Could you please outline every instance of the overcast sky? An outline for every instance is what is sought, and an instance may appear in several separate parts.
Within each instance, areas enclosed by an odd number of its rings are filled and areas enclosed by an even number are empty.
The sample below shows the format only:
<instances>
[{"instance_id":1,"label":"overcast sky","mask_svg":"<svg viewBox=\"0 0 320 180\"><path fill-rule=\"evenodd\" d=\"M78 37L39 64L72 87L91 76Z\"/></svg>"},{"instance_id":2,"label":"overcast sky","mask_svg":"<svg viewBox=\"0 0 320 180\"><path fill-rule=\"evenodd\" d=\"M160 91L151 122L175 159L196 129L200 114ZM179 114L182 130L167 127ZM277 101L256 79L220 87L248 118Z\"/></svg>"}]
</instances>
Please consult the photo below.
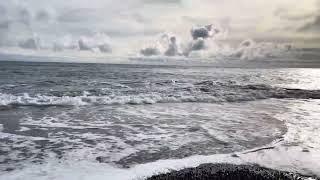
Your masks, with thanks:
<instances>
[{"instance_id":1,"label":"overcast sky","mask_svg":"<svg viewBox=\"0 0 320 180\"><path fill-rule=\"evenodd\" d=\"M240 39L253 38L269 40L286 39L295 39L300 42L302 38L317 41L320 37L320 0L120 0L118 1L110 0L3 0L0 3L0 45L4 46L13 45L20 41L36 34L44 41L50 43L50 41L68 36L77 36L88 35L99 32L106 33L112 39L120 39L130 41L133 39L150 37L162 32L172 32L184 36L188 36L193 25L200 25L210 23L227 30L229 39Z\"/></svg>"}]
</instances>

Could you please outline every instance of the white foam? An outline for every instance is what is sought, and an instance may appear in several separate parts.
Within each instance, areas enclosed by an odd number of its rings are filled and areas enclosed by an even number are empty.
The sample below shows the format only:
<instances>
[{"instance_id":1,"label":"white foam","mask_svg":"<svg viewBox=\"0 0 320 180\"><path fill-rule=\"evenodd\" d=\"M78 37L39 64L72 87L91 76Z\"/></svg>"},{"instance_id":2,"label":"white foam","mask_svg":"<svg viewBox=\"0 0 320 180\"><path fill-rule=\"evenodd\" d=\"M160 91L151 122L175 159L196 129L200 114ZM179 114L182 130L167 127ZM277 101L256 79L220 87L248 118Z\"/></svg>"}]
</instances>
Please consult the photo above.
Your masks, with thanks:
<instances>
[{"instance_id":1,"label":"white foam","mask_svg":"<svg viewBox=\"0 0 320 180\"><path fill-rule=\"evenodd\" d=\"M0 177L7 180L30 179L50 179L54 180L75 179L91 180L110 179L120 180L124 179L137 179L159 173L166 172L173 169L178 170L187 167L194 167L204 163L219 163L248 164L254 163L271 168L302 173L308 175L316 175L320 176L320 150L320 143L318 133L320 126L318 121L319 113L319 100L306 101L280 100L269 100L249 103L255 110L259 109L259 113L255 112L246 107L237 110L240 112L248 111L253 113L250 117L253 115L260 116L265 113L273 115L286 123L288 130L282 141L277 140L270 144L263 147L275 147L265 149L257 148L236 153L239 157L232 157L231 154L221 154L206 156L194 156L186 158L173 160L159 160L155 162L133 166L129 169L121 169L105 164L96 163L94 159L96 152L91 152L86 149L71 151L66 158L61 160L53 158L47 159L45 164L39 165L33 165L27 164L25 168L21 169L17 169L12 172L3 173ZM160 113L169 115L173 113L169 109L165 110L164 107L150 107L145 109L137 107L128 107L129 109L122 108L122 111L131 112L137 115L156 118ZM183 116L186 112L190 111L195 115L202 115L206 112L212 115L222 111L219 107L224 105L208 105L216 107L212 111L206 110L204 105L197 105L199 106L182 107L172 110L176 116ZM237 109L233 106L226 108L234 113L223 112L226 119L224 125L229 124L228 119L233 119L227 115L232 114L234 118L241 119L246 117L236 113ZM136 151L123 144L124 146L118 144L117 146L125 147L127 152L122 152L112 155L116 160ZM94 134L88 133L83 136L90 139L98 137ZM141 134L136 137L137 139L152 138L156 138L152 135L145 137ZM112 136L115 142L121 143L122 140ZM98 144L99 148L103 149L108 148L103 144ZM219 137L219 133L215 132L210 133L216 137ZM220 136L224 141L228 138ZM284 105L287 109L280 110ZM270 129L264 123L263 127ZM259 125L256 120L253 124ZM207 128L211 128L207 125L203 124ZM267 122L271 120L266 118ZM135 109L140 109L140 111L134 110ZM215 121L218 126L219 122ZM239 137L240 139L245 137Z\"/></svg>"},{"instance_id":2,"label":"white foam","mask_svg":"<svg viewBox=\"0 0 320 180\"><path fill-rule=\"evenodd\" d=\"M0 104L1 106L12 105L86 105L87 103L81 100L81 97L68 97L70 96L57 97L41 95L38 95L34 97L28 96L30 95L26 93L21 96L11 95L13 94L6 94L0 93Z\"/></svg>"},{"instance_id":3,"label":"white foam","mask_svg":"<svg viewBox=\"0 0 320 180\"><path fill-rule=\"evenodd\" d=\"M21 127L18 131L20 132L29 131L31 129L27 127Z\"/></svg>"},{"instance_id":4,"label":"white foam","mask_svg":"<svg viewBox=\"0 0 320 180\"><path fill-rule=\"evenodd\" d=\"M134 167L127 170L114 167L107 164L101 164L88 161L75 161L71 160L60 162L56 160L51 160L45 164L41 165L33 165L20 171L16 171L5 174L1 176L7 180L21 180L26 178L31 179L39 179L46 180L44 179L59 180L80 180L78 179L87 180L100 180L105 179L124 180L141 179L144 177L150 176L156 173L162 172L166 172L172 169L181 169L185 167L194 167L202 163L209 162L228 162L233 158L228 158L229 160L225 158L229 155L218 155L207 158L209 157L203 156L196 156L188 158L181 160L161 160L153 163L138 165ZM231 161L236 164L242 161L236 159Z\"/></svg>"},{"instance_id":5,"label":"white foam","mask_svg":"<svg viewBox=\"0 0 320 180\"><path fill-rule=\"evenodd\" d=\"M203 94L195 95L181 95L173 97L156 93L139 95L133 95L113 96L90 96L84 95L75 97L65 96L60 97L43 95L30 96L30 95L26 93L23 95L18 95L6 94L0 93L0 105L3 106L13 105L24 106L39 106L43 105L52 106L56 105L59 106L82 106L92 104L108 105L121 104L145 104L166 103L189 102L222 102L233 97L218 98L213 96ZM245 97L241 97L240 99L245 99ZM238 98L234 96L235 100Z\"/></svg>"},{"instance_id":6,"label":"white foam","mask_svg":"<svg viewBox=\"0 0 320 180\"><path fill-rule=\"evenodd\" d=\"M295 148L291 149L283 148L279 149L255 153L245 154L238 153L240 157L236 158L232 157L231 154L224 154L209 156L194 156L177 160L161 160L151 163L137 165L129 169L122 169L111 166L107 164L103 164L81 160L74 160L70 159L62 162L58 160L52 159L46 163L41 165L32 165L23 169L0 175L0 178L3 178L7 180L21 180L27 178L37 180L74 180L101 180L105 179L122 180L127 180L142 179L155 174L168 172L172 170L179 170L188 167L195 167L204 163L221 163L244 164L254 164L256 163L271 168L275 168L279 170L298 172L308 174L320 175L319 172L319 165L317 160L319 160L319 152L315 152L311 155L316 159L311 159L301 160L301 155L304 157L300 150Z\"/></svg>"}]
</instances>

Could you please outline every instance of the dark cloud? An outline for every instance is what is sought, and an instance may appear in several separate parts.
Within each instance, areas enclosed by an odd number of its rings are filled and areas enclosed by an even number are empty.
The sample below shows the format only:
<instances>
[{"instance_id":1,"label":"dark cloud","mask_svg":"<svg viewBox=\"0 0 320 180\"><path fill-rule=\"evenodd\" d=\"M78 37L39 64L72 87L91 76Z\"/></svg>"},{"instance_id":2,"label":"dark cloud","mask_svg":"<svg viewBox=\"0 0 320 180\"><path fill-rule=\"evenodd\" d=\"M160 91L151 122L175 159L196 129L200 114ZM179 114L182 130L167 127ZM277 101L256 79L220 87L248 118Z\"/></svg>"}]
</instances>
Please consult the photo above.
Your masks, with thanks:
<instances>
[{"instance_id":1,"label":"dark cloud","mask_svg":"<svg viewBox=\"0 0 320 180\"><path fill-rule=\"evenodd\" d=\"M160 55L161 53L158 48L154 47L147 47L149 48L145 48L140 50L140 54L144 55L145 56L149 56Z\"/></svg>"},{"instance_id":2,"label":"dark cloud","mask_svg":"<svg viewBox=\"0 0 320 180\"><path fill-rule=\"evenodd\" d=\"M248 40L245 40L240 43L240 47L249 47L254 45L256 43L252 40L250 39L246 39Z\"/></svg>"},{"instance_id":3,"label":"dark cloud","mask_svg":"<svg viewBox=\"0 0 320 180\"><path fill-rule=\"evenodd\" d=\"M190 43L189 43L188 47L184 50L183 55L185 56L189 56L190 53L194 51L206 50L207 48L206 42L205 39L201 38L197 38L199 39L194 40Z\"/></svg>"},{"instance_id":4,"label":"dark cloud","mask_svg":"<svg viewBox=\"0 0 320 180\"><path fill-rule=\"evenodd\" d=\"M110 53L112 52L112 48L110 44L110 41L108 36L104 34L96 34L90 37L81 37L78 41L78 47L80 51L91 51L95 52L98 51L104 53Z\"/></svg>"},{"instance_id":5,"label":"dark cloud","mask_svg":"<svg viewBox=\"0 0 320 180\"><path fill-rule=\"evenodd\" d=\"M9 29L10 25L10 21L3 21L5 22L1 22L0 25L0 29L5 30Z\"/></svg>"},{"instance_id":6,"label":"dark cloud","mask_svg":"<svg viewBox=\"0 0 320 180\"><path fill-rule=\"evenodd\" d=\"M0 46L1 46L5 43L7 36L8 29L10 28L10 22L6 20L5 20L1 22L0 23Z\"/></svg>"},{"instance_id":7,"label":"dark cloud","mask_svg":"<svg viewBox=\"0 0 320 180\"><path fill-rule=\"evenodd\" d=\"M198 39L199 38L208 38L210 37L210 33L212 28L212 24L211 26L202 27L198 28L195 28L191 30L191 34L194 40Z\"/></svg>"},{"instance_id":8,"label":"dark cloud","mask_svg":"<svg viewBox=\"0 0 320 180\"><path fill-rule=\"evenodd\" d=\"M7 14L7 10L4 6L0 5L0 16L5 16Z\"/></svg>"},{"instance_id":9,"label":"dark cloud","mask_svg":"<svg viewBox=\"0 0 320 180\"><path fill-rule=\"evenodd\" d=\"M28 8L20 6L15 6L10 8L9 6L0 5L0 30L1 30L3 34L5 30L6 32L10 31L14 26L24 27L22 28L28 27L25 29L29 29L30 25L32 21L32 14Z\"/></svg>"},{"instance_id":10,"label":"dark cloud","mask_svg":"<svg viewBox=\"0 0 320 180\"><path fill-rule=\"evenodd\" d=\"M40 48L40 42L38 38L34 37L32 38L30 38L24 41L19 44L20 47L26 49L31 49L36 50Z\"/></svg>"},{"instance_id":11,"label":"dark cloud","mask_svg":"<svg viewBox=\"0 0 320 180\"><path fill-rule=\"evenodd\" d=\"M112 51L112 49L110 45L108 44L100 44L102 45L98 45L98 50L99 48L100 52L105 53L111 53Z\"/></svg>"},{"instance_id":12,"label":"dark cloud","mask_svg":"<svg viewBox=\"0 0 320 180\"><path fill-rule=\"evenodd\" d=\"M173 37L170 37L168 49L165 51L165 55L168 56L175 56L179 54L178 46L177 42L176 37L172 36Z\"/></svg>"},{"instance_id":13,"label":"dark cloud","mask_svg":"<svg viewBox=\"0 0 320 180\"><path fill-rule=\"evenodd\" d=\"M201 39L198 39L192 43L192 45L191 50L193 51L197 51L206 49L206 44L204 39L200 38Z\"/></svg>"},{"instance_id":14,"label":"dark cloud","mask_svg":"<svg viewBox=\"0 0 320 180\"><path fill-rule=\"evenodd\" d=\"M62 14L58 17L58 21L65 23L83 22L99 20L103 18L101 17L99 17L95 11L91 9L81 8L79 9L74 9L66 12Z\"/></svg>"},{"instance_id":15,"label":"dark cloud","mask_svg":"<svg viewBox=\"0 0 320 180\"><path fill-rule=\"evenodd\" d=\"M45 22L49 20L50 19L50 15L47 11L43 10L42 10L37 13L35 19L36 17L36 20Z\"/></svg>"},{"instance_id":16,"label":"dark cloud","mask_svg":"<svg viewBox=\"0 0 320 180\"><path fill-rule=\"evenodd\" d=\"M214 29L212 24L209 25L208 25L201 27L196 28L192 28L191 33L191 35L193 38L195 40L199 38L207 39L208 38L212 37L216 34L220 32L218 29L215 28Z\"/></svg>"},{"instance_id":17,"label":"dark cloud","mask_svg":"<svg viewBox=\"0 0 320 180\"><path fill-rule=\"evenodd\" d=\"M304 26L299 29L300 32L320 32L320 15L319 15L315 17L313 22L308 23L304 25Z\"/></svg>"},{"instance_id":18,"label":"dark cloud","mask_svg":"<svg viewBox=\"0 0 320 180\"><path fill-rule=\"evenodd\" d=\"M87 46L87 43L84 41L86 40L80 39L78 42L79 49L82 51L86 51L91 50L91 46L90 48L88 44Z\"/></svg>"},{"instance_id":19,"label":"dark cloud","mask_svg":"<svg viewBox=\"0 0 320 180\"><path fill-rule=\"evenodd\" d=\"M18 22L20 22L28 26L30 25L32 19L32 15L29 11L29 10L25 8L21 8L18 13Z\"/></svg>"},{"instance_id":20,"label":"dark cloud","mask_svg":"<svg viewBox=\"0 0 320 180\"><path fill-rule=\"evenodd\" d=\"M278 17L283 20L294 21L299 22L303 22L304 24L298 28L293 28L289 26L288 27L276 28L274 29L288 31L294 29L295 29L299 32L320 32L320 15L319 13L315 13L295 14L290 14L290 12L288 9L284 8L279 8L274 11L274 16ZM320 6L320 0L319 1L319 8Z\"/></svg>"},{"instance_id":21,"label":"dark cloud","mask_svg":"<svg viewBox=\"0 0 320 180\"><path fill-rule=\"evenodd\" d=\"M152 22L152 19L150 18L148 18L138 13L135 13L130 16L137 22L142 23L148 23Z\"/></svg>"},{"instance_id":22,"label":"dark cloud","mask_svg":"<svg viewBox=\"0 0 320 180\"><path fill-rule=\"evenodd\" d=\"M173 35L167 34L165 34L161 37L167 42L166 45L166 49L163 54L163 55L168 56L182 56L180 55L188 56L194 51L199 51L208 49L209 46L207 44L208 38L212 37L220 32L219 31L218 29L213 28L213 25L207 25L205 26L197 27L191 29L191 35L193 39L192 41L185 46L177 42L177 37ZM140 50L140 54L147 56L157 55L161 54L159 48L155 47L150 47Z\"/></svg>"},{"instance_id":23,"label":"dark cloud","mask_svg":"<svg viewBox=\"0 0 320 180\"><path fill-rule=\"evenodd\" d=\"M294 14L290 14L290 11L284 8L279 8L275 10L274 13L275 16L280 18L280 19L292 21L303 21L307 19L313 18L316 15L312 13L311 13L295 15Z\"/></svg>"}]
</instances>

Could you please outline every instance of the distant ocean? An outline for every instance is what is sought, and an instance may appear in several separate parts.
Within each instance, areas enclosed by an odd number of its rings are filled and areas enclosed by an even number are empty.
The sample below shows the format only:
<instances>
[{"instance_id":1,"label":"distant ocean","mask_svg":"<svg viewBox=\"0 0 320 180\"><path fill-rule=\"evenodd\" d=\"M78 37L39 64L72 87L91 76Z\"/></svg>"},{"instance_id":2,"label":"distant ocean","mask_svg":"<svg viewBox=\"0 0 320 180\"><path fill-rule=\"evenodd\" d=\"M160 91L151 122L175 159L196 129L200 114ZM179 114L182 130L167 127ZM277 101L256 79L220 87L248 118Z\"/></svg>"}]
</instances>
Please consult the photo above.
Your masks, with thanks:
<instances>
[{"instance_id":1,"label":"distant ocean","mask_svg":"<svg viewBox=\"0 0 320 180\"><path fill-rule=\"evenodd\" d=\"M164 60L158 58L149 60L136 58L125 64L105 64L24 62L0 61L0 179L6 180L17 179L129 179L144 177L174 169L196 166L203 163L217 163L222 162L238 164L254 163L275 169L297 172L308 175L320 175L320 73L318 57L310 58L305 54L300 56L300 60L288 59L269 61L237 60L220 63L190 63L186 60ZM1 60L20 59L2 55ZM47 61L44 57L36 60Z\"/></svg>"}]
</instances>

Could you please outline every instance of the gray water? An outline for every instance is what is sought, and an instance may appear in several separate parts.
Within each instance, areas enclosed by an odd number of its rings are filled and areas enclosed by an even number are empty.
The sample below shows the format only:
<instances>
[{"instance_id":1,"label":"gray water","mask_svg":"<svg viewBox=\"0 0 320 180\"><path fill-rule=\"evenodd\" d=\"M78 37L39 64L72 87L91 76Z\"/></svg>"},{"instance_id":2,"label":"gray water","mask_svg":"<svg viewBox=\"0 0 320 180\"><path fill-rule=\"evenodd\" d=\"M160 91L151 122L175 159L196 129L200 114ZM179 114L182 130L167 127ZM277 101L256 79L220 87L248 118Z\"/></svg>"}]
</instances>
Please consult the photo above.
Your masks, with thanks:
<instances>
[{"instance_id":1,"label":"gray water","mask_svg":"<svg viewBox=\"0 0 320 180\"><path fill-rule=\"evenodd\" d=\"M0 62L0 170L3 178L20 179L14 176L22 172L21 177L41 177L24 170L32 166L43 166L54 159L61 165L74 159L103 166L107 164L114 168L129 169L161 160L178 160L200 155L207 157L219 154L230 154L248 151L275 143L275 150L268 152L251 152L255 155L241 157L247 161L278 168L288 167L302 173L317 174L320 143L319 133L320 81L320 69L276 68L271 69L255 68L225 68L209 66L202 67L198 66L156 65L46 63L34 62ZM289 152L293 153L291 159L282 155ZM55 170L47 169L48 177ZM275 158L273 163L269 164L270 156ZM309 165L303 161L308 160Z\"/></svg>"}]
</instances>

